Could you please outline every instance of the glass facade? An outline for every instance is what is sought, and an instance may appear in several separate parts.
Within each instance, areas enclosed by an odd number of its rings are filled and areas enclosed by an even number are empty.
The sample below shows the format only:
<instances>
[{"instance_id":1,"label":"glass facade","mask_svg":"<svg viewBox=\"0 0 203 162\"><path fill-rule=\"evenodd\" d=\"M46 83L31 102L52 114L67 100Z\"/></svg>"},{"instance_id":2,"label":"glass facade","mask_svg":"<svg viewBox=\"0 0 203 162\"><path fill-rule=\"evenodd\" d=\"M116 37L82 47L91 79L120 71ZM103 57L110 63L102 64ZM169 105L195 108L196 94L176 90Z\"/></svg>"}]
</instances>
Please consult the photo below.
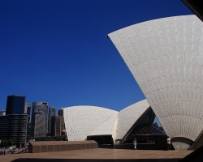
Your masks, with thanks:
<instances>
[{"instance_id":1,"label":"glass facade","mask_svg":"<svg viewBox=\"0 0 203 162\"><path fill-rule=\"evenodd\" d=\"M46 102L33 102L32 107L32 124L31 129L32 137L35 138L39 137L43 137L47 136L48 130L47 117L48 119L48 103Z\"/></svg>"},{"instance_id":2,"label":"glass facade","mask_svg":"<svg viewBox=\"0 0 203 162\"><path fill-rule=\"evenodd\" d=\"M58 111L58 115L63 117L63 109L61 107Z\"/></svg>"},{"instance_id":3,"label":"glass facade","mask_svg":"<svg viewBox=\"0 0 203 162\"><path fill-rule=\"evenodd\" d=\"M8 96L7 99L6 111L6 115L13 114L24 114L25 100L25 96L18 96L12 95L14 96Z\"/></svg>"},{"instance_id":4,"label":"glass facade","mask_svg":"<svg viewBox=\"0 0 203 162\"><path fill-rule=\"evenodd\" d=\"M54 116L56 116L56 108L54 107L49 107L49 111L48 124L48 135L51 135L51 127L52 123L51 122L51 118Z\"/></svg>"},{"instance_id":5,"label":"glass facade","mask_svg":"<svg viewBox=\"0 0 203 162\"><path fill-rule=\"evenodd\" d=\"M2 116L0 118L0 139L12 139L13 143L14 144L20 146L20 145L22 146L26 144L27 139L28 115L26 114L14 114L10 115Z\"/></svg>"},{"instance_id":6,"label":"glass facade","mask_svg":"<svg viewBox=\"0 0 203 162\"><path fill-rule=\"evenodd\" d=\"M6 111L5 110L1 110L3 111L0 111L0 116L5 116L6 115Z\"/></svg>"},{"instance_id":7,"label":"glass facade","mask_svg":"<svg viewBox=\"0 0 203 162\"><path fill-rule=\"evenodd\" d=\"M52 116L51 121L52 125L51 123L51 136L61 136L62 134L63 120L64 119L60 116Z\"/></svg>"}]
</instances>

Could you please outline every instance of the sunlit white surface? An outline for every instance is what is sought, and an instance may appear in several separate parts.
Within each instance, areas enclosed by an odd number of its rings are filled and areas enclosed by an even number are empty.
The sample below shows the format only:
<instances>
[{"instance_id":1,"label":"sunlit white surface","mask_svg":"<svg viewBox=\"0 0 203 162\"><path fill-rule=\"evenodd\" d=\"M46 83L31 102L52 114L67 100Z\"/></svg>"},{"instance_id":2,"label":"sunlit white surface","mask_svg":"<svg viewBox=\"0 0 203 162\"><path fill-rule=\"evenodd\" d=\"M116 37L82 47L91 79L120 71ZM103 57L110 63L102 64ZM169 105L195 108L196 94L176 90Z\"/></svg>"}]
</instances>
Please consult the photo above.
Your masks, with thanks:
<instances>
[{"instance_id":1,"label":"sunlit white surface","mask_svg":"<svg viewBox=\"0 0 203 162\"><path fill-rule=\"evenodd\" d=\"M66 130L69 142L70 141L84 140L86 139L88 135L99 135L97 134L104 135L112 135L113 130L114 122L118 113L119 112L109 109L100 107L92 106L75 106L66 108L63 109L64 113L64 118Z\"/></svg>"},{"instance_id":2,"label":"sunlit white surface","mask_svg":"<svg viewBox=\"0 0 203 162\"><path fill-rule=\"evenodd\" d=\"M111 33L108 36L112 41L130 70L132 74L141 88L149 103L162 125L167 134L171 137L184 137L194 141L203 129L203 50L203 23L195 16L188 15L186 16L178 16L159 19L149 21L133 25Z\"/></svg>"},{"instance_id":3,"label":"sunlit white surface","mask_svg":"<svg viewBox=\"0 0 203 162\"><path fill-rule=\"evenodd\" d=\"M143 100L139 102L138 102L127 107L123 109L119 112L118 119L118 125L116 133L116 139L123 139L123 138L126 134L128 131L144 112L150 107L148 102L146 101L148 100Z\"/></svg>"},{"instance_id":4,"label":"sunlit white surface","mask_svg":"<svg viewBox=\"0 0 203 162\"><path fill-rule=\"evenodd\" d=\"M143 100L143 101L138 102L129 106L125 108L119 112L110 109L94 106L75 106L64 108L63 107L65 125L68 138L69 141L86 140L87 136L102 135L112 135L112 136L114 140L118 139L122 139L128 131L139 118L149 107L147 100Z\"/></svg>"}]
</instances>

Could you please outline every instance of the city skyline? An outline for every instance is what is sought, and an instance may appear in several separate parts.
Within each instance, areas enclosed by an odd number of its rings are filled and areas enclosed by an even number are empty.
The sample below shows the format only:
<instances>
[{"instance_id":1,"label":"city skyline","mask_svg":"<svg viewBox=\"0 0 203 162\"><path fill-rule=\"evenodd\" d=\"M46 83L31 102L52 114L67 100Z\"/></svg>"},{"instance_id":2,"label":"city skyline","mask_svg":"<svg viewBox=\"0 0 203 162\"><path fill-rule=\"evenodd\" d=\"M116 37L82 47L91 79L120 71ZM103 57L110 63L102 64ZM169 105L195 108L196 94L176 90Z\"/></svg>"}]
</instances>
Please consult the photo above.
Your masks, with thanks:
<instances>
[{"instance_id":1,"label":"city skyline","mask_svg":"<svg viewBox=\"0 0 203 162\"><path fill-rule=\"evenodd\" d=\"M17 95L21 94L26 96L26 102L29 103L41 101L49 103L49 106L54 106L57 110L60 108L78 105L88 105L105 107L118 111L128 106L145 98L139 87L116 49L110 40L104 37L109 33L133 24L153 19L179 15L193 14L181 1L173 0L136 0L138 1L130 0L100 0L96 1L92 0L46 1L48 0L36 1L12 1L0 0L0 8L2 16L0 20L1 25L0 36L0 74L3 76L0 81L0 110L6 110L6 98L10 95Z\"/></svg>"}]
</instances>

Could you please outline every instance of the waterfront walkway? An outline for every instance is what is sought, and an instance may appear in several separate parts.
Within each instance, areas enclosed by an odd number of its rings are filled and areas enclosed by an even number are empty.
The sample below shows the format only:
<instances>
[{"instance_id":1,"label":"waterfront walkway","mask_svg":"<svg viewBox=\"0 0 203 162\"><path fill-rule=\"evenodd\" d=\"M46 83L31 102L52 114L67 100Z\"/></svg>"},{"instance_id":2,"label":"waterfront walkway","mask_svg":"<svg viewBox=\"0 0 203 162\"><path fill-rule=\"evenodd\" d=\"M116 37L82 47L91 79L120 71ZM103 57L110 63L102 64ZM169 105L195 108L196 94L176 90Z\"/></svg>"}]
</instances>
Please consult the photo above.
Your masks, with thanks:
<instances>
[{"instance_id":1,"label":"waterfront walkway","mask_svg":"<svg viewBox=\"0 0 203 162\"><path fill-rule=\"evenodd\" d=\"M57 161L64 162L84 162L89 161L93 162L111 161L122 162L126 161L145 162L163 162L168 161L173 162L177 162L181 159L188 155L194 151L187 151L189 150L183 151L162 151L158 150L154 151L150 150L133 150L115 149L111 149L98 148L94 149L77 150L69 151L56 152L36 153L14 154L2 156L1 154L0 158L0 162L27 162L25 161L32 162L53 162Z\"/></svg>"}]
</instances>

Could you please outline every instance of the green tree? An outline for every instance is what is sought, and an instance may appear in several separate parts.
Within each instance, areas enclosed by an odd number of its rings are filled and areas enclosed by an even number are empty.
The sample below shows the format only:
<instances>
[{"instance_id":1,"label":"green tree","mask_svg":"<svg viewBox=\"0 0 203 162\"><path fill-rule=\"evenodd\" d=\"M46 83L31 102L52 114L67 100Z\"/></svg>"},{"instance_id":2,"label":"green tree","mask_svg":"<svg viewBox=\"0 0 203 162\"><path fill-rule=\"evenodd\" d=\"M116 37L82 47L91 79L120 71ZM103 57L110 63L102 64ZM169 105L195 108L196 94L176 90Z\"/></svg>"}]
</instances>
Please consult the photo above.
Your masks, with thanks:
<instances>
[{"instance_id":1,"label":"green tree","mask_svg":"<svg viewBox=\"0 0 203 162\"><path fill-rule=\"evenodd\" d=\"M8 141L9 140L5 139L3 140L2 141L1 147L2 146L3 147L7 147L8 145Z\"/></svg>"},{"instance_id":2,"label":"green tree","mask_svg":"<svg viewBox=\"0 0 203 162\"><path fill-rule=\"evenodd\" d=\"M11 146L13 145L13 142L11 138L8 140L8 145Z\"/></svg>"},{"instance_id":3,"label":"green tree","mask_svg":"<svg viewBox=\"0 0 203 162\"><path fill-rule=\"evenodd\" d=\"M3 148L4 144L4 139L2 139L1 141L1 145Z\"/></svg>"},{"instance_id":4,"label":"green tree","mask_svg":"<svg viewBox=\"0 0 203 162\"><path fill-rule=\"evenodd\" d=\"M5 147L8 147L8 141L9 140L5 139Z\"/></svg>"}]
</instances>

